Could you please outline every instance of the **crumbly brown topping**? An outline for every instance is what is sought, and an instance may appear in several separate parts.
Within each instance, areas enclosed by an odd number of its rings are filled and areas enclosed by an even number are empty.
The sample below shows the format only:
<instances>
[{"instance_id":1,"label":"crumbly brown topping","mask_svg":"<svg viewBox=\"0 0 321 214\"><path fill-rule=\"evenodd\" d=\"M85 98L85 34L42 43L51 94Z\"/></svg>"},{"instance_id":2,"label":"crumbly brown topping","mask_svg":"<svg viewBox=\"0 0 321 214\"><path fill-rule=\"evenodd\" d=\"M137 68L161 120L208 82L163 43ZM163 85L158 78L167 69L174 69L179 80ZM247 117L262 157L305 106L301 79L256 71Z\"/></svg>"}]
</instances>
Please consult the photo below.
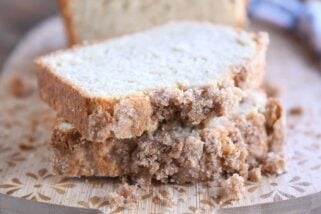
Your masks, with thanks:
<instances>
[{"instance_id":1,"label":"crumbly brown topping","mask_svg":"<svg viewBox=\"0 0 321 214\"><path fill-rule=\"evenodd\" d=\"M267 107L270 111L265 114L257 112L246 115L236 115L229 117L219 117L226 122L206 127L183 127L176 124L176 128L164 126L152 133L147 133L140 137L128 140L112 139L102 143L96 142L90 142L80 137L79 133L72 127L67 131L55 130L53 135L52 144L55 149L56 156L55 169L61 174L69 176L125 176L139 185L145 186L150 184L153 179L166 183L188 183L200 181L219 181L219 195L226 194L233 199L238 199L242 191L243 180L259 181L262 174L276 174L281 172L284 167L284 159L276 148L282 147L284 141L276 141L270 147L270 139L276 132L283 133L282 126L275 127L282 118L282 112L275 105L279 105L273 100L269 100Z\"/></svg>"},{"instance_id":2,"label":"crumbly brown topping","mask_svg":"<svg viewBox=\"0 0 321 214\"><path fill-rule=\"evenodd\" d=\"M124 139L140 136L146 131L152 132L162 125L174 122L179 122L186 126L196 126L200 124L211 115L220 116L224 115L228 112L232 112L235 107L237 106L244 95L240 88L232 86L226 87L213 87L188 89L164 90L166 89L151 92L145 96L126 98L121 100L114 107L112 111L104 109L98 103L97 107L92 107L89 117L88 139L101 142L111 137L115 138Z\"/></svg>"}]
</instances>

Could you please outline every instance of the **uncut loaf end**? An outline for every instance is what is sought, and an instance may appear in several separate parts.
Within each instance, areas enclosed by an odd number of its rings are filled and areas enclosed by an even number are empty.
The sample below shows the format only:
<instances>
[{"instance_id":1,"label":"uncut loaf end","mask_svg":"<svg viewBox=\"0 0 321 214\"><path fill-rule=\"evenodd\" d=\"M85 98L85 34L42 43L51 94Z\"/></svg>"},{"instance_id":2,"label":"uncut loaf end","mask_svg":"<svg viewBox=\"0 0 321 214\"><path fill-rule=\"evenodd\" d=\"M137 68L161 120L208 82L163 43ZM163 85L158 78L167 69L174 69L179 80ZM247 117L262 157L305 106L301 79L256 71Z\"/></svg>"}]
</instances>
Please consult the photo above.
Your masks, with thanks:
<instances>
[{"instance_id":1,"label":"uncut loaf end","mask_svg":"<svg viewBox=\"0 0 321 214\"><path fill-rule=\"evenodd\" d=\"M240 27L246 25L246 11L248 0L238 0L234 1L220 0L130 0L59 0L61 10L65 23L67 34L71 44L78 44L84 41L89 41L98 40L115 37L130 33L141 31L155 26L164 24L171 21L182 20L207 21L213 23L225 24Z\"/></svg>"}]
</instances>

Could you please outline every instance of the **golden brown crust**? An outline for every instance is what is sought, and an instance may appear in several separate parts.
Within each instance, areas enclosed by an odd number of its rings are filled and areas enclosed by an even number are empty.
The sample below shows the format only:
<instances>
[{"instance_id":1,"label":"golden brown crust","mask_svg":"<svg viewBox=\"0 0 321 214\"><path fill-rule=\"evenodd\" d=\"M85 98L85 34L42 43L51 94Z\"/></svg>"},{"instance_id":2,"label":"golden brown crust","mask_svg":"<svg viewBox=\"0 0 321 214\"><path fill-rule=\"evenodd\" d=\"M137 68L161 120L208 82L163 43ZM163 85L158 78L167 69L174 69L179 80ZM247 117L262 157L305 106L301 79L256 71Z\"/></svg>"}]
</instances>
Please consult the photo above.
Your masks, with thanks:
<instances>
[{"instance_id":1,"label":"golden brown crust","mask_svg":"<svg viewBox=\"0 0 321 214\"><path fill-rule=\"evenodd\" d=\"M71 5L70 4L71 0L58 0L58 2L60 9L65 25L65 27L70 45L72 45L76 44L80 42L75 31L73 18L71 8L70 9Z\"/></svg>"},{"instance_id":2,"label":"golden brown crust","mask_svg":"<svg viewBox=\"0 0 321 214\"><path fill-rule=\"evenodd\" d=\"M89 102L88 98L72 87L72 85L65 82L51 72L49 68L42 64L38 63L37 64L40 68L37 74L38 80L38 84L40 95L40 97L48 103L50 107L54 109L67 120L72 122L77 125L78 129L83 133L88 127L88 116L87 118ZM60 101L63 100L63 102Z\"/></svg>"}]
</instances>

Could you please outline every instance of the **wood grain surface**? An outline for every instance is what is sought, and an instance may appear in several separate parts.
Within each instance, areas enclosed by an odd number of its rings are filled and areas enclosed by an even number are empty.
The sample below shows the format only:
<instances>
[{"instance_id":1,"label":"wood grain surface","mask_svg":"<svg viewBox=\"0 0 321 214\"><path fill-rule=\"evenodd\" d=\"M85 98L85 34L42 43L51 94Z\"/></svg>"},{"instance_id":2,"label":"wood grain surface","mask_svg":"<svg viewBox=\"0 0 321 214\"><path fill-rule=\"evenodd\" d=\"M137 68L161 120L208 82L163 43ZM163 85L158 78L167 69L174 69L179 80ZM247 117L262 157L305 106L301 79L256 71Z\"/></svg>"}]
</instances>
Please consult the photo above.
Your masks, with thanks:
<instances>
[{"instance_id":1,"label":"wood grain surface","mask_svg":"<svg viewBox=\"0 0 321 214\"><path fill-rule=\"evenodd\" d=\"M55 0L0 0L0 71L4 62L8 55L14 47L24 35L28 31L35 25L44 19L52 15L53 14L57 13L57 6Z\"/></svg>"}]
</instances>

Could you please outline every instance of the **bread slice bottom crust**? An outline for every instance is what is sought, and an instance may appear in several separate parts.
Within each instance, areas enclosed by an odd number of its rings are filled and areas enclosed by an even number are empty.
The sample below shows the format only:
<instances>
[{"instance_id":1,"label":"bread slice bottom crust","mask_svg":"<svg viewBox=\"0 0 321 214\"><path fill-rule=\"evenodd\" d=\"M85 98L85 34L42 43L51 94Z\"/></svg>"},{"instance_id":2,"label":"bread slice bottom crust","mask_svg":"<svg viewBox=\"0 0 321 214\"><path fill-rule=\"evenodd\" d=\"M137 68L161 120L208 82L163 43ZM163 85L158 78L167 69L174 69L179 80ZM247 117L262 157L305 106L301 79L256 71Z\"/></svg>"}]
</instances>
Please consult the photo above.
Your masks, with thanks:
<instances>
[{"instance_id":1,"label":"bread slice bottom crust","mask_svg":"<svg viewBox=\"0 0 321 214\"><path fill-rule=\"evenodd\" d=\"M199 181L217 181L222 186L230 182L238 182L238 188L246 180L259 181L262 175L274 175L282 172L285 166L285 162L282 152L284 141L284 111L278 100L271 98L267 102L263 112L252 112L243 115L239 114L228 116L216 117L204 127L192 128L181 127L174 123L172 127L164 126L152 133L146 133L140 137L127 140L112 139L104 142L92 142L85 139L71 124L64 122L57 123L52 136L51 144L54 150L54 169L58 174L70 177L93 176L113 177L122 176L129 178L142 185L149 184L153 179L166 183L191 183Z\"/></svg>"}]
</instances>

